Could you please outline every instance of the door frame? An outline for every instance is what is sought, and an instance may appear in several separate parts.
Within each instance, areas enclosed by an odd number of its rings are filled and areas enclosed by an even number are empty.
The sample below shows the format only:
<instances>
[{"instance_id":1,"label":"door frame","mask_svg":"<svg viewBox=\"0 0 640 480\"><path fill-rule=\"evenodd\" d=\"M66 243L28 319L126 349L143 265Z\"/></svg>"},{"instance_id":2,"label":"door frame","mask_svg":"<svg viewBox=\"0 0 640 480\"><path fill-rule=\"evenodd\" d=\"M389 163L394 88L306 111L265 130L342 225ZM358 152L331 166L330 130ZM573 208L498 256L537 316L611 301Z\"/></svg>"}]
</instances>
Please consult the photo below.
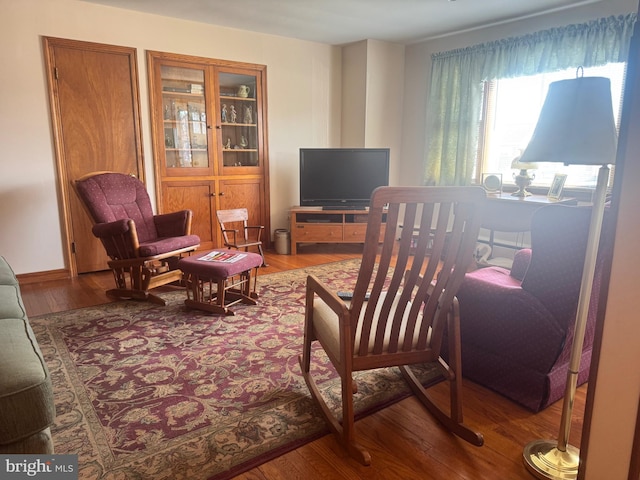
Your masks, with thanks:
<instances>
[{"instance_id":1,"label":"door frame","mask_svg":"<svg viewBox=\"0 0 640 480\"><path fill-rule=\"evenodd\" d=\"M55 47L71 48L80 50L123 55L129 59L130 77L133 104L132 108L136 142L136 161L139 179L144 183L145 179L144 161L142 139L141 115L137 53L137 48L42 36L45 65L54 150L56 162L58 199L62 228L63 256L70 277L78 277L78 270L73 245L74 239L70 203L70 196L75 194L67 169L64 151L63 134L60 113L54 51Z\"/></svg>"}]
</instances>

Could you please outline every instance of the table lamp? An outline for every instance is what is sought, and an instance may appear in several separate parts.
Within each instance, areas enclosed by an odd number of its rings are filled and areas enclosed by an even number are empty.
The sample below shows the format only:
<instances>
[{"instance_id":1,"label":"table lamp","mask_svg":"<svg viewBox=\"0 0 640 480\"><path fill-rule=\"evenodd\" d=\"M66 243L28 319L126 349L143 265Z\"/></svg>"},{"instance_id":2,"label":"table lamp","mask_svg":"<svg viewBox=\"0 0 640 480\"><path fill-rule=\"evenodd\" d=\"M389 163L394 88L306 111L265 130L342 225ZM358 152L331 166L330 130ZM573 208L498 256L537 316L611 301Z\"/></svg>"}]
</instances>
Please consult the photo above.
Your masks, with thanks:
<instances>
[{"instance_id":1,"label":"table lamp","mask_svg":"<svg viewBox=\"0 0 640 480\"><path fill-rule=\"evenodd\" d=\"M615 162L617 135L613 113L610 80L602 77L584 77L579 75L574 79L551 82L536 128L529 144L520 158L520 162L559 162L568 165L600 165L596 186L592 199L592 208L584 266L574 330L574 338L571 350L558 440L535 440L525 446L523 454L525 465L530 472L540 479L575 479L578 473L579 461L579 450L568 443L572 412L585 333L603 217L605 198L609 175L609 165Z\"/></svg>"},{"instance_id":2,"label":"table lamp","mask_svg":"<svg viewBox=\"0 0 640 480\"><path fill-rule=\"evenodd\" d=\"M539 168L535 162L523 162L520 155L512 160L511 168L519 170L518 175L514 174L514 180L519 189L510 195L517 197L524 197L529 196L532 194L526 190L526 187L530 186L535 176L529 176L527 170Z\"/></svg>"}]
</instances>

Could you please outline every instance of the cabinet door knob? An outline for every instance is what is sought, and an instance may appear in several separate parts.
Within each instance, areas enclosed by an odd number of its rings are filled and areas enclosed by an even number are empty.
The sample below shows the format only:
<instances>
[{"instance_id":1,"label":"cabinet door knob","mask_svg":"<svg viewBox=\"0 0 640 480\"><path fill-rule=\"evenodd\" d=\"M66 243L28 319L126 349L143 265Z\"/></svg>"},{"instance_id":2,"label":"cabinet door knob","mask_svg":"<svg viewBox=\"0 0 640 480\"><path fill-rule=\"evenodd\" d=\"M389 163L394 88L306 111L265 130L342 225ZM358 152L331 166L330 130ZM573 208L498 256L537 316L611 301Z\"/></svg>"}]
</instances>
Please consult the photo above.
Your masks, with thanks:
<instances>
[{"instance_id":1,"label":"cabinet door knob","mask_svg":"<svg viewBox=\"0 0 640 480\"><path fill-rule=\"evenodd\" d=\"M211 197L215 197L216 193L214 192L213 192L208 195Z\"/></svg>"},{"instance_id":2,"label":"cabinet door knob","mask_svg":"<svg viewBox=\"0 0 640 480\"><path fill-rule=\"evenodd\" d=\"M216 125L216 129L221 129L221 126L220 125ZM209 129L213 128L209 125L206 127Z\"/></svg>"},{"instance_id":3,"label":"cabinet door knob","mask_svg":"<svg viewBox=\"0 0 640 480\"><path fill-rule=\"evenodd\" d=\"M221 192L217 195L221 196L224 196L224 192Z\"/></svg>"}]
</instances>

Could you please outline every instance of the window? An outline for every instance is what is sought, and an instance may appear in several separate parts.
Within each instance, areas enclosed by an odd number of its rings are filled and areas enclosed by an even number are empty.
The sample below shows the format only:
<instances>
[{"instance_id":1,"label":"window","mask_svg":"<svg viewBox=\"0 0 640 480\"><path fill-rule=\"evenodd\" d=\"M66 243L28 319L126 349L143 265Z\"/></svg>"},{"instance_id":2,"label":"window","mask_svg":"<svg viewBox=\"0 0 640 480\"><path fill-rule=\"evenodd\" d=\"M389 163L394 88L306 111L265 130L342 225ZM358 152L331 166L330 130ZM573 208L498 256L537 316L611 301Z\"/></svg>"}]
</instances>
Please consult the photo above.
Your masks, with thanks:
<instances>
[{"instance_id":1,"label":"window","mask_svg":"<svg viewBox=\"0 0 640 480\"><path fill-rule=\"evenodd\" d=\"M526 146L533 132L550 83L558 80L575 78L576 68L566 70L529 76L486 81L482 123L483 127L478 155L478 167L477 178L482 173L501 173L505 184L513 184L514 170L510 168L512 160L519 155ZM592 187L596 185L598 166L565 165L554 163L538 163L538 169L529 172L536 176L531 186L549 187L556 173L567 174L565 188ZM626 63L610 63L604 66L584 68L584 76L602 76L611 80L614 118L619 119Z\"/></svg>"}]
</instances>

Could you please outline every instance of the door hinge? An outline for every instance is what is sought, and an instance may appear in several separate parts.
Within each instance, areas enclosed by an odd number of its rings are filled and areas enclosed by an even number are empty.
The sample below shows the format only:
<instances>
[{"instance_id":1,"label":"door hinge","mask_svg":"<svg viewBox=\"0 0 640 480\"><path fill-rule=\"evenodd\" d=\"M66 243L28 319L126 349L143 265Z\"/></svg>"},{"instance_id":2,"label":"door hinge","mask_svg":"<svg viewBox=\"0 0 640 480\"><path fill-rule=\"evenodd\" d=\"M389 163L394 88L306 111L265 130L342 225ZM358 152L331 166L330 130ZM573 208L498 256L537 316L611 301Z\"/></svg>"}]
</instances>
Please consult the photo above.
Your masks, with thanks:
<instances>
[{"instance_id":1,"label":"door hinge","mask_svg":"<svg viewBox=\"0 0 640 480\"><path fill-rule=\"evenodd\" d=\"M56 80L60 79L59 78L59 72L57 67L54 67L54 75Z\"/></svg>"},{"instance_id":2,"label":"door hinge","mask_svg":"<svg viewBox=\"0 0 640 480\"><path fill-rule=\"evenodd\" d=\"M71 253L74 254L76 253L76 249L75 242L72 242L71 245Z\"/></svg>"}]
</instances>

